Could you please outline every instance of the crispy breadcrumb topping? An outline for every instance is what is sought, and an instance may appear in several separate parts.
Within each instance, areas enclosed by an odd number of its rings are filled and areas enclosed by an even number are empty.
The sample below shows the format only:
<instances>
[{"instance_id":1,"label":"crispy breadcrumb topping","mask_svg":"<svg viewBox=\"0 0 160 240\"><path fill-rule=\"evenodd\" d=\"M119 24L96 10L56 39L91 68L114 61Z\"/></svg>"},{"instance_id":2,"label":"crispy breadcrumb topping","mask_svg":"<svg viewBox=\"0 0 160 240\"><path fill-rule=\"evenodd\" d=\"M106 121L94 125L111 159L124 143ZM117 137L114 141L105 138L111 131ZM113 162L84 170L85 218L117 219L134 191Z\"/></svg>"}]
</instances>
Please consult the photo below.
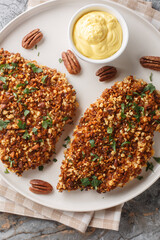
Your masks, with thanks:
<instances>
[{"instance_id":1,"label":"crispy breadcrumb topping","mask_svg":"<svg viewBox=\"0 0 160 240\"><path fill-rule=\"evenodd\" d=\"M130 76L121 81L123 82L116 82L111 89L107 89L102 93L101 97L86 110L78 125L75 129L74 134L69 147L65 153L65 159L62 163L61 170L57 187L59 191L67 190L86 189L96 189L100 194L111 190L119 186L120 187L124 186L129 181L136 177L141 173L142 169L153 154L153 135L154 131L159 131L160 127L160 96L153 85L145 83L143 80L137 80Z\"/></svg>"},{"instance_id":2,"label":"crispy breadcrumb topping","mask_svg":"<svg viewBox=\"0 0 160 240\"><path fill-rule=\"evenodd\" d=\"M30 61L25 59L18 53L10 53L1 49L0 52L0 159L6 166L10 170L20 175L26 170L35 168L49 162L52 155L55 151L55 145L61 135L64 125L72 122L72 118L78 105L76 101L76 94L71 84L70 85L64 75L55 69L51 69L47 67L38 65L35 61Z\"/></svg>"}]
</instances>

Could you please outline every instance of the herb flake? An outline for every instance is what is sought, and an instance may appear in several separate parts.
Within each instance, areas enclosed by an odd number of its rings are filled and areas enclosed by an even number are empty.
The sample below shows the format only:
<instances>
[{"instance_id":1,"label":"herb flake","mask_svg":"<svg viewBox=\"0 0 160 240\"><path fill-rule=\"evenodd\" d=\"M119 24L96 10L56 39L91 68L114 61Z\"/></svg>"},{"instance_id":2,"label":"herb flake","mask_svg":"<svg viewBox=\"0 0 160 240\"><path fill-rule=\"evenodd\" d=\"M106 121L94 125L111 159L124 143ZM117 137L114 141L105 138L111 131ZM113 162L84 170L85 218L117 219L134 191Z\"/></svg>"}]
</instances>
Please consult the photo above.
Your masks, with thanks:
<instances>
[{"instance_id":1,"label":"herb flake","mask_svg":"<svg viewBox=\"0 0 160 240\"><path fill-rule=\"evenodd\" d=\"M35 66L35 64L31 63L27 63L27 65L31 67L33 72L36 73L40 73L44 71L42 69Z\"/></svg>"},{"instance_id":2,"label":"herb flake","mask_svg":"<svg viewBox=\"0 0 160 240\"><path fill-rule=\"evenodd\" d=\"M4 172L6 174L10 173L9 172L7 168L6 169Z\"/></svg>"},{"instance_id":3,"label":"herb flake","mask_svg":"<svg viewBox=\"0 0 160 240\"><path fill-rule=\"evenodd\" d=\"M7 125L11 122L8 120L4 120L6 121L0 120L0 131L1 131L7 127Z\"/></svg>"},{"instance_id":4,"label":"herb flake","mask_svg":"<svg viewBox=\"0 0 160 240\"><path fill-rule=\"evenodd\" d=\"M101 181L97 179L97 177L96 176L92 176L93 181L92 179L91 184L95 189L96 191L97 189L97 188L101 183Z\"/></svg>"},{"instance_id":5,"label":"herb flake","mask_svg":"<svg viewBox=\"0 0 160 240\"><path fill-rule=\"evenodd\" d=\"M90 139L92 140L89 140L91 147L91 148L95 147L95 143L94 139Z\"/></svg>"},{"instance_id":6,"label":"herb flake","mask_svg":"<svg viewBox=\"0 0 160 240\"><path fill-rule=\"evenodd\" d=\"M41 81L43 84L47 83L45 81L48 76L49 75L46 75L42 77Z\"/></svg>"},{"instance_id":7,"label":"herb flake","mask_svg":"<svg viewBox=\"0 0 160 240\"><path fill-rule=\"evenodd\" d=\"M28 132L27 130L26 130L22 137L22 138L26 140L31 138L31 137Z\"/></svg>"},{"instance_id":8,"label":"herb flake","mask_svg":"<svg viewBox=\"0 0 160 240\"><path fill-rule=\"evenodd\" d=\"M112 134L113 132L113 128L112 127L108 127L107 130L107 131L108 134Z\"/></svg>"},{"instance_id":9,"label":"herb flake","mask_svg":"<svg viewBox=\"0 0 160 240\"><path fill-rule=\"evenodd\" d=\"M123 102L121 105L121 116L122 120L126 118L126 115L124 114L125 110L125 104Z\"/></svg>"},{"instance_id":10,"label":"herb flake","mask_svg":"<svg viewBox=\"0 0 160 240\"><path fill-rule=\"evenodd\" d=\"M59 58L58 62L59 60L59 63L61 63L63 62L62 58Z\"/></svg>"},{"instance_id":11,"label":"herb flake","mask_svg":"<svg viewBox=\"0 0 160 240\"><path fill-rule=\"evenodd\" d=\"M147 162L146 171L147 172L149 170L153 171L154 166L152 162L150 163L151 162Z\"/></svg>"},{"instance_id":12,"label":"herb flake","mask_svg":"<svg viewBox=\"0 0 160 240\"><path fill-rule=\"evenodd\" d=\"M153 73L151 73L149 78L151 82L153 81L152 76L153 78Z\"/></svg>"},{"instance_id":13,"label":"herb flake","mask_svg":"<svg viewBox=\"0 0 160 240\"><path fill-rule=\"evenodd\" d=\"M85 187L89 185L90 185L90 183L89 178L82 178L81 180L81 184Z\"/></svg>"},{"instance_id":14,"label":"herb flake","mask_svg":"<svg viewBox=\"0 0 160 240\"><path fill-rule=\"evenodd\" d=\"M131 142L127 141L123 142L121 145L122 147L127 144L131 144Z\"/></svg>"},{"instance_id":15,"label":"herb flake","mask_svg":"<svg viewBox=\"0 0 160 240\"><path fill-rule=\"evenodd\" d=\"M143 178L143 176L137 176L138 181L139 180L142 180Z\"/></svg>"},{"instance_id":16,"label":"herb flake","mask_svg":"<svg viewBox=\"0 0 160 240\"><path fill-rule=\"evenodd\" d=\"M43 171L44 167L43 165L38 167L39 171Z\"/></svg>"},{"instance_id":17,"label":"herb flake","mask_svg":"<svg viewBox=\"0 0 160 240\"><path fill-rule=\"evenodd\" d=\"M160 157L153 157L156 162L159 163L160 163Z\"/></svg>"},{"instance_id":18,"label":"herb flake","mask_svg":"<svg viewBox=\"0 0 160 240\"><path fill-rule=\"evenodd\" d=\"M18 124L17 124L19 128L24 130L26 127L26 123L24 123L20 120L18 120Z\"/></svg>"},{"instance_id":19,"label":"herb flake","mask_svg":"<svg viewBox=\"0 0 160 240\"><path fill-rule=\"evenodd\" d=\"M94 157L92 160L93 161L97 160L98 158L99 160L99 156L97 154L91 153L89 154Z\"/></svg>"},{"instance_id":20,"label":"herb flake","mask_svg":"<svg viewBox=\"0 0 160 240\"><path fill-rule=\"evenodd\" d=\"M32 130L32 131L36 136L38 134L38 130L35 126Z\"/></svg>"},{"instance_id":21,"label":"herb flake","mask_svg":"<svg viewBox=\"0 0 160 240\"><path fill-rule=\"evenodd\" d=\"M24 112L24 116L26 117L30 112L30 111L26 109Z\"/></svg>"}]
</instances>

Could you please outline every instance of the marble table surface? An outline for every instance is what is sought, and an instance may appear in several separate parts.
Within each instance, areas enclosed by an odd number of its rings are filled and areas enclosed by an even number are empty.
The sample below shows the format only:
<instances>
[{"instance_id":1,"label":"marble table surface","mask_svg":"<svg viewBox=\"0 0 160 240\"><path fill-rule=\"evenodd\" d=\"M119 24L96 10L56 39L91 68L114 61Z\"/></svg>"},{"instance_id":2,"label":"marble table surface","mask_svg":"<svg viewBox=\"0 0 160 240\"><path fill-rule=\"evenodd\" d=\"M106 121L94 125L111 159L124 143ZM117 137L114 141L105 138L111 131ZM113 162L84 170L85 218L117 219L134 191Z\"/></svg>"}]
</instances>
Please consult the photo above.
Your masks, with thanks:
<instances>
[{"instance_id":1,"label":"marble table surface","mask_svg":"<svg viewBox=\"0 0 160 240\"><path fill-rule=\"evenodd\" d=\"M89 228L85 234L82 234L77 231L56 222L36 219L25 217L4 213L0 213L0 240L25 240L29 239L40 240L62 240L60 239L69 240L160 240L160 179L143 193L137 197L126 203L123 208L122 215L119 232L107 230L99 229ZM0 30L10 21L26 9L27 0L0 0ZM154 9L160 10L160 0L152 0Z\"/></svg>"}]
</instances>

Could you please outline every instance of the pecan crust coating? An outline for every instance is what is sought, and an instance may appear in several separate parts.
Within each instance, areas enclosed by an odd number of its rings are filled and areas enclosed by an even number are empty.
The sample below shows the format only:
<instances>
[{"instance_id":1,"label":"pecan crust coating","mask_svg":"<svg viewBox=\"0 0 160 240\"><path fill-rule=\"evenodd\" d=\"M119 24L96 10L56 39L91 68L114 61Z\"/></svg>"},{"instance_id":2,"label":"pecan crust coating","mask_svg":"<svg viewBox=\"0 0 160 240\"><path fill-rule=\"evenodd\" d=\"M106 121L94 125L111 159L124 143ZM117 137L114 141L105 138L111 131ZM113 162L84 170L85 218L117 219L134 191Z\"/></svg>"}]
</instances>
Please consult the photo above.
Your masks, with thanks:
<instances>
[{"instance_id":1,"label":"pecan crust coating","mask_svg":"<svg viewBox=\"0 0 160 240\"><path fill-rule=\"evenodd\" d=\"M129 181L135 178L141 173L142 169L150 159L153 154L153 133L160 130L160 96L151 83L147 85L147 83L142 80L137 80L130 76L121 81L114 84L111 89L106 89L102 94L100 98L87 109L74 131L73 137L69 146L65 153L65 160L63 160L61 167L61 173L59 177L59 182L56 188L60 191L67 190L69 191L79 189L83 190L96 189L100 194L111 190L117 187L122 187Z\"/></svg>"},{"instance_id":2,"label":"pecan crust coating","mask_svg":"<svg viewBox=\"0 0 160 240\"><path fill-rule=\"evenodd\" d=\"M78 105L76 98L76 93L72 86L65 77L66 76L55 69L51 69L45 66L38 65L35 61L29 61L25 59L18 53L14 54L0 48L0 122L2 126L0 128L0 158L1 160L9 170L14 172L18 175L22 175L23 171L35 168L49 162L51 157L55 151L55 146L63 130L65 124L72 122L72 118Z\"/></svg>"}]
</instances>

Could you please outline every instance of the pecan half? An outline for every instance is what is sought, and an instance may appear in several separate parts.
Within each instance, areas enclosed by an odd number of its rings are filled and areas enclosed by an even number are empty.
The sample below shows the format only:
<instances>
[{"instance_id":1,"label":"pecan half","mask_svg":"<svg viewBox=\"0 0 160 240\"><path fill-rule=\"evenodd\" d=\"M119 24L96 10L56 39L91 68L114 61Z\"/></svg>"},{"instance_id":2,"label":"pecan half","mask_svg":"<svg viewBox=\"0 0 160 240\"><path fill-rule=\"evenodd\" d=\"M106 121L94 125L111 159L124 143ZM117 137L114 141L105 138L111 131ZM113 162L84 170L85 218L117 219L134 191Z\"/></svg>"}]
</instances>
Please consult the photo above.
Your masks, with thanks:
<instances>
[{"instance_id":1,"label":"pecan half","mask_svg":"<svg viewBox=\"0 0 160 240\"><path fill-rule=\"evenodd\" d=\"M78 74L81 70L81 68L79 62L74 54L71 50L67 50L67 52L62 52L62 59L67 70L70 74Z\"/></svg>"},{"instance_id":2,"label":"pecan half","mask_svg":"<svg viewBox=\"0 0 160 240\"><path fill-rule=\"evenodd\" d=\"M140 63L144 68L148 68L153 70L160 71L160 57L150 56L144 56L140 58Z\"/></svg>"},{"instance_id":3,"label":"pecan half","mask_svg":"<svg viewBox=\"0 0 160 240\"><path fill-rule=\"evenodd\" d=\"M41 31L39 30L41 29L36 29L32 31L25 36L22 40L22 47L26 49L30 49L34 47L39 41L40 43L40 41L43 37L43 35Z\"/></svg>"},{"instance_id":4,"label":"pecan half","mask_svg":"<svg viewBox=\"0 0 160 240\"><path fill-rule=\"evenodd\" d=\"M52 185L45 181L37 179L34 179L30 181L30 184L33 186L29 187L29 189L30 191L36 194L50 194L48 193L52 192L53 188Z\"/></svg>"},{"instance_id":5,"label":"pecan half","mask_svg":"<svg viewBox=\"0 0 160 240\"><path fill-rule=\"evenodd\" d=\"M105 81L109 80L115 76L117 72L116 68L112 66L105 66L101 68L96 72L96 76L99 76L100 77L99 81Z\"/></svg>"}]
</instances>

